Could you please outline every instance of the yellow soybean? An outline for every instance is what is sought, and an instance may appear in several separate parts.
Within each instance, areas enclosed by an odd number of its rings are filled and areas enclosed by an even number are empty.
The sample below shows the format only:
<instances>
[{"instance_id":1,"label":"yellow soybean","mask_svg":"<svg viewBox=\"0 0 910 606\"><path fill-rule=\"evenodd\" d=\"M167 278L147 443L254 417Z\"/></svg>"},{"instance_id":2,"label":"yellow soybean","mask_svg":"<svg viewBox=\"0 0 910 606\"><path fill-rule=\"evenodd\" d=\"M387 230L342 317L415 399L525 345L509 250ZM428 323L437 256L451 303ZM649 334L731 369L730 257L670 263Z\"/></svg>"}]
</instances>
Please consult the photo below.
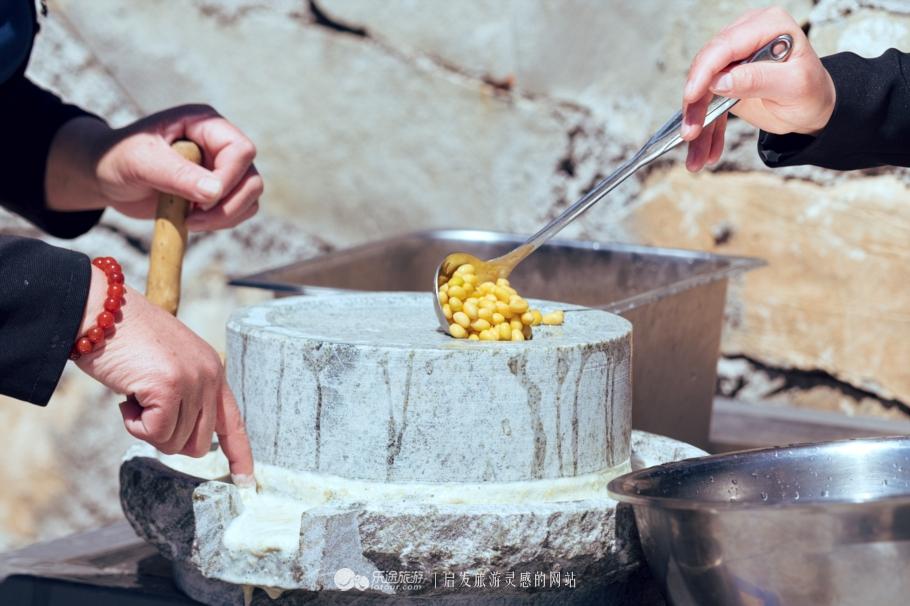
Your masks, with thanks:
<instances>
[{"instance_id":1,"label":"yellow soybean","mask_svg":"<svg viewBox=\"0 0 910 606\"><path fill-rule=\"evenodd\" d=\"M465 313L460 311L453 314L452 318L455 322L461 326L466 329L470 326L471 322L469 317Z\"/></svg>"},{"instance_id":2,"label":"yellow soybean","mask_svg":"<svg viewBox=\"0 0 910 606\"><path fill-rule=\"evenodd\" d=\"M463 310L472 322L478 318L478 309L476 299L469 299L463 303Z\"/></svg>"},{"instance_id":3,"label":"yellow soybean","mask_svg":"<svg viewBox=\"0 0 910 606\"><path fill-rule=\"evenodd\" d=\"M481 332L490 329L491 325L487 320L479 319L470 324L470 325L473 330L477 332Z\"/></svg>"},{"instance_id":4,"label":"yellow soybean","mask_svg":"<svg viewBox=\"0 0 910 606\"><path fill-rule=\"evenodd\" d=\"M528 305L527 301L519 298L515 298L509 302L509 306L512 312L516 314L521 314L525 313L528 309Z\"/></svg>"},{"instance_id":5,"label":"yellow soybean","mask_svg":"<svg viewBox=\"0 0 910 606\"><path fill-rule=\"evenodd\" d=\"M470 264L460 265L451 277L440 276L437 296L445 316L450 323L449 332L454 338L489 341L522 341L532 338L531 327L542 324L555 325L564 323L564 313L558 310L543 314L538 310L530 308L528 303L505 278L483 282L476 276L476 268Z\"/></svg>"},{"instance_id":6,"label":"yellow soybean","mask_svg":"<svg viewBox=\"0 0 910 606\"><path fill-rule=\"evenodd\" d=\"M563 324L564 320L564 314L561 310L557 311L551 312L542 316L542 323L546 325L559 325Z\"/></svg>"}]
</instances>

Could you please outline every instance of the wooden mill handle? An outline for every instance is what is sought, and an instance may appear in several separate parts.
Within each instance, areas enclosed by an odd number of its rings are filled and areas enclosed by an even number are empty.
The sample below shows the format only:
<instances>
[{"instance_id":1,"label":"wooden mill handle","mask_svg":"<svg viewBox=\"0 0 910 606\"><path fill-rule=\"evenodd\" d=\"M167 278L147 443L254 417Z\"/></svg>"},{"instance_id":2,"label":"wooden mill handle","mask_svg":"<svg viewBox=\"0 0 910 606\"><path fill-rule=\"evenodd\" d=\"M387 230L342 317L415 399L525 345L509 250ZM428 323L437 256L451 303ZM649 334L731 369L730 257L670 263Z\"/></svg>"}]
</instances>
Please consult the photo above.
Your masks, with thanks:
<instances>
[{"instance_id":1,"label":"wooden mill handle","mask_svg":"<svg viewBox=\"0 0 910 606\"><path fill-rule=\"evenodd\" d=\"M146 297L152 302L176 316L180 295L182 265L187 239L186 217L190 206L188 201L176 195L161 193L159 195L150 256L146 292ZM172 148L188 160L200 165L202 158L200 148L193 142L183 140L173 143Z\"/></svg>"}]
</instances>

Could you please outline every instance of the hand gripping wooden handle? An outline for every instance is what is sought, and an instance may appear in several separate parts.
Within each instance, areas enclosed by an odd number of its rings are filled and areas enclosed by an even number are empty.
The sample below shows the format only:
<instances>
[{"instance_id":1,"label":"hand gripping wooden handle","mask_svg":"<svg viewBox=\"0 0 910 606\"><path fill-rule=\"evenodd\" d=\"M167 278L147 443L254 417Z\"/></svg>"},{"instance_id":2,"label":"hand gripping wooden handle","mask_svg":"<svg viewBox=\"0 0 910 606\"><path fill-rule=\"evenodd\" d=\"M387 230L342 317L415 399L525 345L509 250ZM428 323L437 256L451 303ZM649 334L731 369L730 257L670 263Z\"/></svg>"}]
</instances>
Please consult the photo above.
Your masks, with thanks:
<instances>
[{"instance_id":1,"label":"hand gripping wooden handle","mask_svg":"<svg viewBox=\"0 0 910 606\"><path fill-rule=\"evenodd\" d=\"M189 202L178 196L162 193L159 195L151 249L146 291L146 297L152 302L176 316L180 298L181 272L187 237L186 218L189 208ZM188 160L201 165L201 150L194 142L182 140L174 143L171 147Z\"/></svg>"}]
</instances>

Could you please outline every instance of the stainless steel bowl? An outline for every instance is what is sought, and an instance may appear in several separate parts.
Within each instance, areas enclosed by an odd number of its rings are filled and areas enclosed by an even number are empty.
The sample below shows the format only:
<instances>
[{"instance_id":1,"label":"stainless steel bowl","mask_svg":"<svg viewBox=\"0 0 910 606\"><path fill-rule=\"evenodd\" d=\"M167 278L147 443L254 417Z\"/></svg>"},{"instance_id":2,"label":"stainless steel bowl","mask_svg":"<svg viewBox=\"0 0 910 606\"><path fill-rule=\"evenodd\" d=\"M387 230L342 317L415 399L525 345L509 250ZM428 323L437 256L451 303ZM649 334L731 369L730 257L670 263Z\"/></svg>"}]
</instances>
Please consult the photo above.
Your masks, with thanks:
<instances>
[{"instance_id":1,"label":"stainless steel bowl","mask_svg":"<svg viewBox=\"0 0 910 606\"><path fill-rule=\"evenodd\" d=\"M910 437L861 439L756 450L686 460L636 471L613 480L608 487L612 497L632 506L645 556L655 578L662 584L667 599L675 606L742 605L784 606L799 605L902 605L910 603Z\"/></svg>"}]
</instances>

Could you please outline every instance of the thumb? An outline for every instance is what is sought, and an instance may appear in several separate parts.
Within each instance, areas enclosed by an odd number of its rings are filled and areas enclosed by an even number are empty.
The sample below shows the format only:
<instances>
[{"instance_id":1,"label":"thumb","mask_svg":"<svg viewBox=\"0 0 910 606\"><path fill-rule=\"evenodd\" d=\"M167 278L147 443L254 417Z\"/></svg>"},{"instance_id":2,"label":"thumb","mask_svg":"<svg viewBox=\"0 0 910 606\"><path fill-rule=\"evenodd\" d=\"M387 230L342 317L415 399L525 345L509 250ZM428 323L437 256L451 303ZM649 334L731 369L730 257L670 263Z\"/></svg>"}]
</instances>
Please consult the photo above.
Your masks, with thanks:
<instances>
[{"instance_id":1,"label":"thumb","mask_svg":"<svg viewBox=\"0 0 910 606\"><path fill-rule=\"evenodd\" d=\"M220 199L223 189L223 183L214 173L186 159L163 142L159 146L155 146L151 149L146 148L142 155L133 159L136 164L131 172L144 184L158 191L176 195L193 202L209 207Z\"/></svg>"},{"instance_id":2,"label":"thumb","mask_svg":"<svg viewBox=\"0 0 910 606\"><path fill-rule=\"evenodd\" d=\"M737 66L718 75L710 86L710 90L716 94L740 99L759 98L775 101L781 101L794 97L794 91L804 90L798 83L799 71L792 65L767 62L757 62Z\"/></svg>"}]
</instances>

